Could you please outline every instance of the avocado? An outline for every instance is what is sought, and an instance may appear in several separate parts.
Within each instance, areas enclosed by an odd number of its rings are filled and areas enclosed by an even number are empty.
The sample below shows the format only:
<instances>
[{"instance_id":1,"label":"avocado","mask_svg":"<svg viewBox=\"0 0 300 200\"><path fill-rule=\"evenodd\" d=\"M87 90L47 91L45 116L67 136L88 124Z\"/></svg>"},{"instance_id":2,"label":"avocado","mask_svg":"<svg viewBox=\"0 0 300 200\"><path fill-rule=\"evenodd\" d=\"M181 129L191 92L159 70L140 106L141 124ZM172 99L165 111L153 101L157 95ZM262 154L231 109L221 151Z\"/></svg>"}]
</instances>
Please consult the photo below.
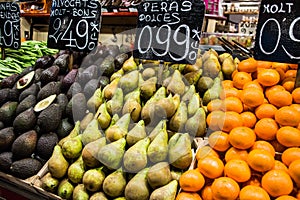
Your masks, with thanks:
<instances>
[{"instance_id":1,"label":"avocado","mask_svg":"<svg viewBox=\"0 0 300 200\"><path fill-rule=\"evenodd\" d=\"M13 162L13 156L12 152L2 152L0 155L0 171L2 171L6 173L10 173L10 168Z\"/></svg>"},{"instance_id":2,"label":"avocado","mask_svg":"<svg viewBox=\"0 0 300 200\"><path fill-rule=\"evenodd\" d=\"M118 55L115 57L115 67L116 69L120 69L123 65L123 64L129 57L127 53L122 53Z\"/></svg>"},{"instance_id":3,"label":"avocado","mask_svg":"<svg viewBox=\"0 0 300 200\"><path fill-rule=\"evenodd\" d=\"M78 75L76 81L80 83L81 85L82 86L83 86L89 81L92 79L94 79L98 77L98 69L96 65L92 65L88 67L82 71L80 70L78 71Z\"/></svg>"},{"instance_id":4,"label":"avocado","mask_svg":"<svg viewBox=\"0 0 300 200\"><path fill-rule=\"evenodd\" d=\"M14 141L16 136L15 135L13 129L13 127L6 127L8 128L1 129L0 132L0 152L7 151L5 150L10 150L11 146L12 145Z\"/></svg>"},{"instance_id":5,"label":"avocado","mask_svg":"<svg viewBox=\"0 0 300 200\"><path fill-rule=\"evenodd\" d=\"M54 95L51 95L44 99L40 101L34 106L34 110L35 112L39 112L47 108L55 99L57 95L56 94L52 94Z\"/></svg>"},{"instance_id":6,"label":"avocado","mask_svg":"<svg viewBox=\"0 0 300 200\"><path fill-rule=\"evenodd\" d=\"M33 84L28 88L21 92L21 94L19 96L19 102L20 102L25 98L30 95L32 95L36 96L38 93L40 89L40 86L36 83Z\"/></svg>"},{"instance_id":7,"label":"avocado","mask_svg":"<svg viewBox=\"0 0 300 200\"><path fill-rule=\"evenodd\" d=\"M69 54L61 54L63 55L59 55L55 60L53 64L53 65L57 65L60 69L61 73L65 73L68 68L69 64L69 56L70 58Z\"/></svg>"},{"instance_id":8,"label":"avocado","mask_svg":"<svg viewBox=\"0 0 300 200\"><path fill-rule=\"evenodd\" d=\"M55 81L56 81L59 73L60 68L58 66L54 65L44 70L43 71L41 74L40 80L43 85L44 85L50 82Z\"/></svg>"},{"instance_id":9,"label":"avocado","mask_svg":"<svg viewBox=\"0 0 300 200\"><path fill-rule=\"evenodd\" d=\"M99 84L98 82L99 87L103 88L102 89L110 83L110 79L106 76L100 76L99 79Z\"/></svg>"},{"instance_id":10,"label":"avocado","mask_svg":"<svg viewBox=\"0 0 300 200\"><path fill-rule=\"evenodd\" d=\"M16 109L18 104L18 102L14 102L15 101L11 102L7 102L1 106L0 111L0 121L1 121L7 126L13 125L12 124L12 122L14 118L16 113Z\"/></svg>"},{"instance_id":11,"label":"avocado","mask_svg":"<svg viewBox=\"0 0 300 200\"><path fill-rule=\"evenodd\" d=\"M19 79L16 83L16 84L17 89L21 89L20 90L25 88L30 85L33 81L35 73L35 71L32 71L28 73Z\"/></svg>"},{"instance_id":12,"label":"avocado","mask_svg":"<svg viewBox=\"0 0 300 200\"><path fill-rule=\"evenodd\" d=\"M78 93L81 93L82 92L82 88L80 84L78 82L74 82L70 87L67 93L68 100L69 99L73 98L71 97Z\"/></svg>"},{"instance_id":13,"label":"avocado","mask_svg":"<svg viewBox=\"0 0 300 200\"><path fill-rule=\"evenodd\" d=\"M13 155L14 158L20 159L24 158L29 157L34 153L36 147L37 141L37 135L36 131L32 130L22 134L18 137L16 139L13 143L11 148Z\"/></svg>"},{"instance_id":14,"label":"avocado","mask_svg":"<svg viewBox=\"0 0 300 200\"><path fill-rule=\"evenodd\" d=\"M117 45L108 45L107 48L109 54L113 57L115 57L119 54L120 54L119 46Z\"/></svg>"},{"instance_id":15,"label":"avocado","mask_svg":"<svg viewBox=\"0 0 300 200\"><path fill-rule=\"evenodd\" d=\"M16 110L16 114L18 114L30 108L30 107L34 107L34 106L36 103L36 96L32 95L30 95L28 96L21 101L18 105Z\"/></svg>"},{"instance_id":16,"label":"avocado","mask_svg":"<svg viewBox=\"0 0 300 200\"><path fill-rule=\"evenodd\" d=\"M51 82L47 84L43 87L41 89L38 93L37 98L38 102L39 101L46 98L51 95L55 94L58 95L60 93L61 89L60 90L61 84L61 82L53 82L55 81Z\"/></svg>"},{"instance_id":17,"label":"avocado","mask_svg":"<svg viewBox=\"0 0 300 200\"><path fill-rule=\"evenodd\" d=\"M49 55L45 55L47 56L43 56L37 59L35 63L35 69L40 68L45 69L53 65L54 60L55 60L53 56Z\"/></svg>"},{"instance_id":18,"label":"avocado","mask_svg":"<svg viewBox=\"0 0 300 200\"><path fill-rule=\"evenodd\" d=\"M88 99L93 95L95 91L98 87L98 83L99 83L97 79L90 79L92 80L88 81L84 87L84 93L87 99Z\"/></svg>"},{"instance_id":19,"label":"avocado","mask_svg":"<svg viewBox=\"0 0 300 200\"><path fill-rule=\"evenodd\" d=\"M35 159L31 158L26 158L13 162L10 169L12 174L16 177L21 179L25 179L30 177L36 175L42 167L42 166L41 162Z\"/></svg>"},{"instance_id":20,"label":"avocado","mask_svg":"<svg viewBox=\"0 0 300 200\"><path fill-rule=\"evenodd\" d=\"M114 73L115 69L115 64L114 60L115 60L113 56L112 55L108 55L103 61L99 67L99 69L98 69L100 73L99 74L99 75L111 77L110 76Z\"/></svg>"},{"instance_id":21,"label":"avocado","mask_svg":"<svg viewBox=\"0 0 300 200\"><path fill-rule=\"evenodd\" d=\"M17 116L13 122L13 125L15 133L20 134L18 133L23 133L32 129L33 129L36 124L36 116L32 107L28 109L17 115Z\"/></svg>"},{"instance_id":22,"label":"avocado","mask_svg":"<svg viewBox=\"0 0 300 200\"><path fill-rule=\"evenodd\" d=\"M39 139L38 139L36 148L36 152L41 158L46 159L48 160L51 156L55 145L56 145L58 141L58 137L56 133L52 132L44 134L42 134Z\"/></svg>"},{"instance_id":23,"label":"avocado","mask_svg":"<svg viewBox=\"0 0 300 200\"><path fill-rule=\"evenodd\" d=\"M0 106L8 101L18 101L19 91L15 88L5 88L0 90Z\"/></svg>"},{"instance_id":24,"label":"avocado","mask_svg":"<svg viewBox=\"0 0 300 200\"><path fill-rule=\"evenodd\" d=\"M69 102L66 108L66 112L67 116L71 119L73 119L74 122L79 120L80 121L83 119L86 114L87 108L87 103L85 95L82 93L76 93Z\"/></svg>"},{"instance_id":25,"label":"avocado","mask_svg":"<svg viewBox=\"0 0 300 200\"><path fill-rule=\"evenodd\" d=\"M43 69L41 68L39 68L35 70L34 84L35 83L40 82L40 78L43 71Z\"/></svg>"},{"instance_id":26,"label":"avocado","mask_svg":"<svg viewBox=\"0 0 300 200\"><path fill-rule=\"evenodd\" d=\"M66 107L69 101L67 96L63 93L60 93L56 98L56 102L60 107L62 112L62 116L65 116Z\"/></svg>"},{"instance_id":27,"label":"avocado","mask_svg":"<svg viewBox=\"0 0 300 200\"><path fill-rule=\"evenodd\" d=\"M19 78L20 77L19 74L12 74L12 75L1 80L0 84L1 86L0 88L13 88L13 86L14 86L16 82Z\"/></svg>"},{"instance_id":28,"label":"avocado","mask_svg":"<svg viewBox=\"0 0 300 200\"><path fill-rule=\"evenodd\" d=\"M57 104L52 104L44 110L38 115L37 124L39 126L40 130L40 132L48 132L55 131L60 123L62 115L62 113L59 105Z\"/></svg>"},{"instance_id":29,"label":"avocado","mask_svg":"<svg viewBox=\"0 0 300 200\"><path fill-rule=\"evenodd\" d=\"M79 69L72 69L71 72L70 70L66 76L65 75L62 81L62 85L61 87L63 91L67 91L74 82L75 82L78 70Z\"/></svg>"},{"instance_id":30,"label":"avocado","mask_svg":"<svg viewBox=\"0 0 300 200\"><path fill-rule=\"evenodd\" d=\"M60 138L58 139L61 139L67 136L72 131L74 127L73 124L70 123L68 118L63 118L65 119L62 119L57 129L57 133L56 131L58 137Z\"/></svg>"}]
</instances>

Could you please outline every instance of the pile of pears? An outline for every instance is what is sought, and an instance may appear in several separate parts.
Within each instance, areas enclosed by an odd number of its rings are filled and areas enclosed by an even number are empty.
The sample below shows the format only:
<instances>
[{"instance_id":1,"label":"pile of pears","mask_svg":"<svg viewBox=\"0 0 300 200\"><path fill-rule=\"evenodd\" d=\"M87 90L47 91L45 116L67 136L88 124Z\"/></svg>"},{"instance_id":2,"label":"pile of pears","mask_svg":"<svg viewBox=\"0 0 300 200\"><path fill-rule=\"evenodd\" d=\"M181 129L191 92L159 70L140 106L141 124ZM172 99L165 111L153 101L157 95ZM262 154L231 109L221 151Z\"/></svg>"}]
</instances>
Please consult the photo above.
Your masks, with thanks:
<instances>
[{"instance_id":1,"label":"pile of pears","mask_svg":"<svg viewBox=\"0 0 300 200\"><path fill-rule=\"evenodd\" d=\"M159 62L151 61L138 61L131 57L124 62L123 66L110 77L110 84L102 88L97 88L87 102L87 111L84 117L76 122L74 127L70 134L61 140L55 147L52 155L48 162L48 171L40 180L41 187L46 190L59 196L64 199L125 199L129 200L166 199L175 199L178 191L178 181L181 173L187 170L192 164L194 147L193 141L194 137L204 137L207 129L205 105L211 100L218 97L223 77L222 66L218 56L215 60L216 52L210 50L199 57L195 65L189 65L165 63L162 67ZM208 85L200 79L206 79L210 78L214 81ZM228 58L224 55L223 63ZM231 63L235 65L233 58Z\"/></svg>"}]
</instances>

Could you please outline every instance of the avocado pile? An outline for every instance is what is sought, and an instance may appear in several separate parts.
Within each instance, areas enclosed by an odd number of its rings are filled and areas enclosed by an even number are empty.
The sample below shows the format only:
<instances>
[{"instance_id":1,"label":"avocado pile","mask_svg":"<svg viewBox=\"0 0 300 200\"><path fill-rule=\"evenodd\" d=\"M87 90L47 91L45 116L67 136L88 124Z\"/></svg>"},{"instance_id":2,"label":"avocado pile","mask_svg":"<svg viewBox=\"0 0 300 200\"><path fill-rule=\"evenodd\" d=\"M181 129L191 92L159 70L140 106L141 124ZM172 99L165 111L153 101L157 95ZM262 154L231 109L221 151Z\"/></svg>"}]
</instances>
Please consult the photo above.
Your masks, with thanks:
<instances>
[{"instance_id":1,"label":"avocado pile","mask_svg":"<svg viewBox=\"0 0 300 200\"><path fill-rule=\"evenodd\" d=\"M89 58L88 54L75 52L72 53L72 60L69 51L61 51L55 55L51 56L44 56L38 59L34 66L27 68L20 74L15 74L3 79L0 83L0 171L7 173L19 178L24 179L28 178L36 174L51 156L54 148L58 141L70 133L74 126L74 120L80 119L81 116L74 114L73 116L73 111L79 111L81 115L85 115L85 106L81 108L82 102L86 102L94 88L103 87L109 83L109 76L116 71L115 66L120 65L121 59L117 60L110 58L120 55L124 57L123 51L128 47L119 47L115 45L105 46L100 44L91 54L97 55L97 60ZM105 74L101 71L105 65ZM127 53L125 59L129 56ZM94 71L90 71L93 67ZM98 76L101 72L102 76Z\"/></svg>"},{"instance_id":2,"label":"avocado pile","mask_svg":"<svg viewBox=\"0 0 300 200\"><path fill-rule=\"evenodd\" d=\"M175 199L178 189L178 181L181 173L189 168L193 159L194 137L204 137L206 133L206 111L205 106L210 100L218 97L223 77L222 66L214 57L215 52L211 50L198 58L196 65L186 65L167 63L161 67L159 62L139 60L121 55L115 57L115 63L112 57L106 56L101 65L102 73L109 71L107 67L114 63L115 71L109 78L109 84L96 87L88 82L96 82L94 74L97 70L93 64L82 68L75 84L79 86L86 85L77 92L72 96L73 119L76 123L70 134L62 139L55 145L53 153L48 162L48 172L40 179L42 188L59 196L64 199L146 199ZM206 81L200 80L210 78L214 81L206 87ZM117 67L116 63L121 57L122 64Z\"/></svg>"}]
</instances>

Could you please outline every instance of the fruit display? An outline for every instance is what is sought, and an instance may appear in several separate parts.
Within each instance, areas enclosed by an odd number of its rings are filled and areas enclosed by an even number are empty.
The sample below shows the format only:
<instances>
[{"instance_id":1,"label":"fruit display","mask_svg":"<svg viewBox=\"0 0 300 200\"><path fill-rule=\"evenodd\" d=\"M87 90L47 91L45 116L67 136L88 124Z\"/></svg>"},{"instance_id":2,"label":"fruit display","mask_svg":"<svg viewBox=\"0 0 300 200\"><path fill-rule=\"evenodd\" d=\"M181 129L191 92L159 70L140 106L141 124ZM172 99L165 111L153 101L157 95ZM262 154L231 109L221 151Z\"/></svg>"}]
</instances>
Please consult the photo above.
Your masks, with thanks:
<instances>
[{"instance_id":1,"label":"fruit display","mask_svg":"<svg viewBox=\"0 0 300 200\"><path fill-rule=\"evenodd\" d=\"M206 107L208 112L206 120L208 128L205 141L198 148L195 155L196 161L193 168L183 173L178 181L182 191L175 200L193 199L299 199L299 190L300 137L299 124L300 120L299 111L299 88L294 88L296 76L297 65L264 61L258 61L252 58L248 58L238 63L237 68L227 80L221 81L222 88L219 97L209 102Z\"/></svg>"},{"instance_id":2,"label":"fruit display","mask_svg":"<svg viewBox=\"0 0 300 200\"><path fill-rule=\"evenodd\" d=\"M82 74L78 67L86 55L82 53L73 52L72 66L70 63L70 54L66 51L61 51L54 55L43 56L37 59L34 65L25 69L19 74L14 74L1 80L0 99L0 136L1 140L0 147L0 171L10 174L18 178L26 179L37 174L42 167L47 161L51 157L54 147L60 139L68 135L74 126L72 104L73 99L77 98L75 93L81 90L81 85L76 82L76 74ZM104 76L94 85L98 88L98 84L107 84L103 80L108 78ZM110 55L109 48L105 49L106 55L99 55L99 59ZM105 50L103 46L99 45L99 50ZM73 86L75 81L80 87ZM95 65L97 72L99 66ZM122 54L117 47L118 53ZM84 99L89 96L83 96Z\"/></svg>"},{"instance_id":3,"label":"fruit display","mask_svg":"<svg viewBox=\"0 0 300 200\"><path fill-rule=\"evenodd\" d=\"M55 54L59 51L55 49L51 49L47 47L47 43L42 41L26 41L21 43L21 47L18 49L4 49L5 53L4 52L5 58L6 59L1 59L0 62L0 81L5 78L10 76L14 74L18 74L22 73L22 71L28 67L35 65L36 60L44 56L50 56Z\"/></svg>"}]
</instances>

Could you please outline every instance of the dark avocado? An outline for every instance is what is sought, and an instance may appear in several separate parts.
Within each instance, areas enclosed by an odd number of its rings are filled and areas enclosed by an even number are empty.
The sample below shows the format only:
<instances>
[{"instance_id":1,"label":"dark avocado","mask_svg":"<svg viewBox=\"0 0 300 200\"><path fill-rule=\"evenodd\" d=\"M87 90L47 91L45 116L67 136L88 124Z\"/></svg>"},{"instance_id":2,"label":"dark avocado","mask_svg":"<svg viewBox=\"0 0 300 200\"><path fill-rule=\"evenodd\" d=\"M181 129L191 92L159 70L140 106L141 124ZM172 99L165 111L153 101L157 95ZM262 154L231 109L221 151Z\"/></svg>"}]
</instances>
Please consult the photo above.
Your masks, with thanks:
<instances>
[{"instance_id":1,"label":"dark avocado","mask_svg":"<svg viewBox=\"0 0 300 200\"><path fill-rule=\"evenodd\" d=\"M37 124L39 127L41 133L45 132L49 132L54 131L56 130L61 120L62 116L62 112L60 106L57 104L52 104L44 110L38 115Z\"/></svg>"},{"instance_id":2,"label":"dark avocado","mask_svg":"<svg viewBox=\"0 0 300 200\"><path fill-rule=\"evenodd\" d=\"M3 104L0 109L0 121L1 121L7 126L13 125L12 124L13 120L15 117L16 113L16 109L18 105L18 102L7 102Z\"/></svg>"},{"instance_id":3,"label":"dark avocado","mask_svg":"<svg viewBox=\"0 0 300 200\"><path fill-rule=\"evenodd\" d=\"M35 71L32 71L23 76L19 79L18 80L16 83L16 88L20 90L24 89L25 88L31 84L33 82L35 74Z\"/></svg>"},{"instance_id":4,"label":"dark avocado","mask_svg":"<svg viewBox=\"0 0 300 200\"><path fill-rule=\"evenodd\" d=\"M123 65L123 64L129 57L127 53L122 53L118 55L115 57L115 67L118 71Z\"/></svg>"},{"instance_id":5,"label":"dark avocado","mask_svg":"<svg viewBox=\"0 0 300 200\"><path fill-rule=\"evenodd\" d=\"M69 102L66 108L66 114L69 118L70 120L71 118L74 122L79 120L80 121L83 119L86 114L87 108L87 104L85 95L82 93L76 93Z\"/></svg>"},{"instance_id":6,"label":"dark avocado","mask_svg":"<svg viewBox=\"0 0 300 200\"><path fill-rule=\"evenodd\" d=\"M84 89L84 93L87 99L88 99L93 95L95 91L98 88L99 84L98 86L99 81L97 79L93 79L89 81L85 84Z\"/></svg>"},{"instance_id":7,"label":"dark avocado","mask_svg":"<svg viewBox=\"0 0 300 200\"><path fill-rule=\"evenodd\" d=\"M16 178L24 179L28 178L37 174L42 167L42 163L36 159L30 158L26 158L13 162L10 169L13 176L18 177Z\"/></svg>"},{"instance_id":8,"label":"dark avocado","mask_svg":"<svg viewBox=\"0 0 300 200\"><path fill-rule=\"evenodd\" d=\"M57 65L60 69L61 74L62 73L65 73L67 71L69 64L69 56L70 58L69 54L61 54L63 55L59 55L55 60L53 64L53 65Z\"/></svg>"},{"instance_id":9,"label":"dark avocado","mask_svg":"<svg viewBox=\"0 0 300 200\"><path fill-rule=\"evenodd\" d=\"M99 79L99 84L98 82L99 86L99 87L103 88L102 89L110 83L110 79L106 76L100 76Z\"/></svg>"},{"instance_id":10,"label":"dark avocado","mask_svg":"<svg viewBox=\"0 0 300 200\"><path fill-rule=\"evenodd\" d=\"M55 94L58 95L60 93L61 89L60 90L61 86L61 82L53 82L55 81L51 82L47 84L43 87L42 87L37 96L37 100L39 101L44 99L51 95Z\"/></svg>"},{"instance_id":11,"label":"dark avocado","mask_svg":"<svg viewBox=\"0 0 300 200\"><path fill-rule=\"evenodd\" d=\"M71 97L78 93L81 93L82 92L82 88L80 84L78 82L74 82L69 89L67 93L68 100L69 99L73 98Z\"/></svg>"},{"instance_id":12,"label":"dark avocado","mask_svg":"<svg viewBox=\"0 0 300 200\"><path fill-rule=\"evenodd\" d=\"M40 89L40 86L36 83L33 84L28 88L21 92L21 94L19 96L19 102L20 102L25 98L30 95L32 95L36 96L38 93Z\"/></svg>"},{"instance_id":13,"label":"dark avocado","mask_svg":"<svg viewBox=\"0 0 300 200\"><path fill-rule=\"evenodd\" d=\"M56 98L56 102L60 107L62 112L62 116L65 116L66 107L69 101L67 95L63 93L59 94Z\"/></svg>"},{"instance_id":14,"label":"dark avocado","mask_svg":"<svg viewBox=\"0 0 300 200\"><path fill-rule=\"evenodd\" d=\"M16 82L19 78L20 77L19 74L14 74L1 80L0 84L1 86L0 88L13 88Z\"/></svg>"},{"instance_id":15,"label":"dark avocado","mask_svg":"<svg viewBox=\"0 0 300 200\"><path fill-rule=\"evenodd\" d=\"M74 126L69 122L68 118L64 118L66 119L62 119L57 129L57 134L60 139L66 137L72 130Z\"/></svg>"},{"instance_id":16,"label":"dark avocado","mask_svg":"<svg viewBox=\"0 0 300 200\"><path fill-rule=\"evenodd\" d=\"M47 56L42 56L42 57L37 59L35 65L35 69L40 68L45 69L53 65L54 60L55 60L53 56L49 55L45 55Z\"/></svg>"},{"instance_id":17,"label":"dark avocado","mask_svg":"<svg viewBox=\"0 0 300 200\"><path fill-rule=\"evenodd\" d=\"M0 171L7 173L10 173L10 168L13 162L13 156L12 152L2 152L0 155Z\"/></svg>"},{"instance_id":18,"label":"dark avocado","mask_svg":"<svg viewBox=\"0 0 300 200\"><path fill-rule=\"evenodd\" d=\"M39 139L38 139L36 148L36 152L41 158L46 159L48 160L51 156L53 151L54 146L56 145L58 141L58 137L56 133L52 132L49 133L43 134L42 134Z\"/></svg>"},{"instance_id":19,"label":"dark avocado","mask_svg":"<svg viewBox=\"0 0 300 200\"><path fill-rule=\"evenodd\" d=\"M108 55L103 61L99 67L99 75L111 77L110 76L114 73L115 69L115 64L114 60L115 60L113 56L112 55Z\"/></svg>"},{"instance_id":20,"label":"dark avocado","mask_svg":"<svg viewBox=\"0 0 300 200\"><path fill-rule=\"evenodd\" d=\"M6 151L10 150L11 146L13 143L16 137L14 133L13 127L6 127L8 128L1 129L0 132L0 152Z\"/></svg>"},{"instance_id":21,"label":"dark avocado","mask_svg":"<svg viewBox=\"0 0 300 200\"><path fill-rule=\"evenodd\" d=\"M36 103L36 96L32 95L29 95L20 102L17 107L16 112L17 115L22 112L30 108L30 107L34 107L34 106Z\"/></svg>"},{"instance_id":22,"label":"dark avocado","mask_svg":"<svg viewBox=\"0 0 300 200\"><path fill-rule=\"evenodd\" d=\"M36 116L32 107L28 109L17 115L18 116L14 119L13 124L14 130L16 134L18 134L23 133L32 129L33 129L36 124Z\"/></svg>"},{"instance_id":23,"label":"dark avocado","mask_svg":"<svg viewBox=\"0 0 300 200\"><path fill-rule=\"evenodd\" d=\"M66 76L65 75L62 81L62 87L61 85L62 90L67 91L74 82L75 82L78 70L79 69L72 69L71 72L70 70Z\"/></svg>"},{"instance_id":24,"label":"dark avocado","mask_svg":"<svg viewBox=\"0 0 300 200\"><path fill-rule=\"evenodd\" d=\"M107 48L109 54L113 57L115 57L119 54L120 54L119 46L117 45L108 45Z\"/></svg>"},{"instance_id":25,"label":"dark avocado","mask_svg":"<svg viewBox=\"0 0 300 200\"><path fill-rule=\"evenodd\" d=\"M80 83L82 87L83 86L86 84L86 83L92 79L94 79L98 77L98 69L96 65L92 65L90 66L83 70L84 71L79 70L78 73L76 81Z\"/></svg>"},{"instance_id":26,"label":"dark avocado","mask_svg":"<svg viewBox=\"0 0 300 200\"><path fill-rule=\"evenodd\" d=\"M36 147L37 141L37 136L38 138L36 131L32 130L22 134L18 137L16 139L13 143L12 146L11 150L13 154L13 157L17 159L21 159L23 158L30 157L34 152Z\"/></svg>"},{"instance_id":27,"label":"dark avocado","mask_svg":"<svg viewBox=\"0 0 300 200\"><path fill-rule=\"evenodd\" d=\"M44 70L41 68L39 68L35 70L34 84L35 83L40 82L40 78L42 73Z\"/></svg>"},{"instance_id":28,"label":"dark avocado","mask_svg":"<svg viewBox=\"0 0 300 200\"><path fill-rule=\"evenodd\" d=\"M44 70L43 71L41 74L40 80L43 85L44 85L50 82L55 81L56 81L59 73L60 68L58 66L54 65Z\"/></svg>"}]
</instances>

